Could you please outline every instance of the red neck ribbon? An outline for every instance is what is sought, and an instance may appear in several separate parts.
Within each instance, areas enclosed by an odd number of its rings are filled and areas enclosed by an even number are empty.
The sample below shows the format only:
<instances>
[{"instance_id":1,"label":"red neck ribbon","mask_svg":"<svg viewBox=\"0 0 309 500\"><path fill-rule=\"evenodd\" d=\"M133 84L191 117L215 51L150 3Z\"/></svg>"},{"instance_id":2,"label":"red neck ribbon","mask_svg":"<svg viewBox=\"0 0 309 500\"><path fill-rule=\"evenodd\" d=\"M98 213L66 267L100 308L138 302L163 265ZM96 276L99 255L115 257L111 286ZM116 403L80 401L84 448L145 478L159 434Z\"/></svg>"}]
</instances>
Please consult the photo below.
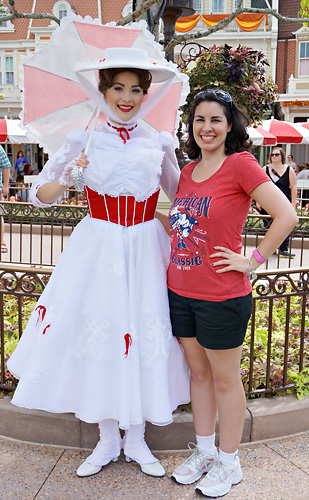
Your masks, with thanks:
<instances>
[{"instance_id":1,"label":"red neck ribbon","mask_svg":"<svg viewBox=\"0 0 309 500\"><path fill-rule=\"evenodd\" d=\"M112 128L116 130L119 134L124 143L126 143L130 138L129 132L133 130L133 129L137 127L137 124L136 124L132 127L128 129L124 127L117 127L112 125L108 122L107 121L107 125ZM124 135L125 133L126 137Z\"/></svg>"}]
</instances>

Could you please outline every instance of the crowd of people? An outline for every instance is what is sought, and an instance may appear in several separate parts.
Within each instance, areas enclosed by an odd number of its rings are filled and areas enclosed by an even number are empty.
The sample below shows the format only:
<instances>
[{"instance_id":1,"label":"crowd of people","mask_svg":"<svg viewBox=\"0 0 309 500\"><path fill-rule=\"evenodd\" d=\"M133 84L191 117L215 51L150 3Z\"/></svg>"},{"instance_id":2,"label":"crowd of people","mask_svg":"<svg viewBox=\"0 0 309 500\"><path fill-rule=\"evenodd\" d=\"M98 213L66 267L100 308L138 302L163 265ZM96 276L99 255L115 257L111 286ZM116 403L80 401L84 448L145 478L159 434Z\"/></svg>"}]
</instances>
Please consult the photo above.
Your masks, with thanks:
<instances>
[{"instance_id":1,"label":"crowd of people","mask_svg":"<svg viewBox=\"0 0 309 500\"><path fill-rule=\"evenodd\" d=\"M10 172L11 164L7 156L5 151L1 145L0 148L0 202L8 196L9 192ZM0 237L1 253L7 253L8 251L7 247L4 241L4 224L2 207L0 204Z\"/></svg>"},{"instance_id":2,"label":"crowd of people","mask_svg":"<svg viewBox=\"0 0 309 500\"><path fill-rule=\"evenodd\" d=\"M4 200L26 202L28 201L28 194L29 188L24 184L24 175L36 175L39 173L37 169L33 170L27 159L22 151L18 151L14 169L14 176L11 170L12 166L10 161L3 147L0 145L0 201ZM0 204L0 237L1 253L7 253L8 249L4 240L4 229L3 210Z\"/></svg>"},{"instance_id":3,"label":"crowd of people","mask_svg":"<svg viewBox=\"0 0 309 500\"><path fill-rule=\"evenodd\" d=\"M159 62L153 65L145 51L138 49L111 48L105 50L104 58L97 62L99 89L107 113L107 121L97 127L92 137L89 152L84 154L90 133L80 130L69 133L63 146L48 162L32 184L31 201L38 207L49 207L70 187L83 182L90 213L76 227L26 327L15 351L8 362L8 369L20 381L11 402L18 406L55 412L72 412L83 422L98 423L99 439L95 449L77 469L77 476L84 477L99 473L108 463L117 461L122 448L128 462L135 460L145 474L155 477L165 476L165 470L146 444L144 435L146 421L161 426L170 424L177 405L191 401L196 439L193 454L173 471L172 478L178 484L197 484L195 490L204 496L215 497L226 495L243 477L238 451L243 429L246 403L240 372L242 348L252 308L251 273L267 260L286 239L298 220L294 208L296 195L295 172L287 166L284 151L275 147L270 158L270 165L262 169L250 151L251 145L247 131L248 119L244 111L239 109L228 92L217 89L204 89L196 94L187 120L188 134L186 148L190 161L180 173L171 134L151 132L138 123L146 101L149 110L154 95L151 91L154 82L159 81L168 87L173 71L171 67ZM272 222L264 238L248 257L242 255L242 230L253 198L271 218ZM171 200L169 218L156 211L160 184ZM21 151L14 168L25 172L25 158ZM219 415L219 449L215 444L215 423ZM92 373L92 384L88 383L88 374ZM281 188L280 179L290 191Z\"/></svg>"}]
</instances>

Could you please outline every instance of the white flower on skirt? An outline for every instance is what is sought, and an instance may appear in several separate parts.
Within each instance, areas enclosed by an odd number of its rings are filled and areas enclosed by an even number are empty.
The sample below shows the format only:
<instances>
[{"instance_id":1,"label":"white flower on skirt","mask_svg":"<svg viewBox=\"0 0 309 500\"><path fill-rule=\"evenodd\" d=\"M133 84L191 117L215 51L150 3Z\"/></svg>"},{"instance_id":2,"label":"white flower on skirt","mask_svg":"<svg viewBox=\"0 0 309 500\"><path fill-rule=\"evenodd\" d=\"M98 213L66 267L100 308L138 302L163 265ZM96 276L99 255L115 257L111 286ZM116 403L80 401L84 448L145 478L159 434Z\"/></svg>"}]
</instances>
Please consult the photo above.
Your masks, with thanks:
<instances>
[{"instance_id":1,"label":"white flower on skirt","mask_svg":"<svg viewBox=\"0 0 309 500\"><path fill-rule=\"evenodd\" d=\"M27 378L32 385L39 385L43 380L45 375L44 372L41 371L34 368L27 373Z\"/></svg>"},{"instance_id":2,"label":"white flower on skirt","mask_svg":"<svg viewBox=\"0 0 309 500\"><path fill-rule=\"evenodd\" d=\"M167 360L169 353L169 349L172 338L172 334L170 322L169 318L149 320L147 324L146 338L148 342L151 342L151 349L147 348L147 357L150 359L154 359L159 355L163 355Z\"/></svg>"},{"instance_id":3,"label":"white flower on skirt","mask_svg":"<svg viewBox=\"0 0 309 500\"><path fill-rule=\"evenodd\" d=\"M124 275L125 269L125 261L123 260L118 259L118 260L111 261L110 265L109 272L117 277L120 277Z\"/></svg>"},{"instance_id":4,"label":"white flower on skirt","mask_svg":"<svg viewBox=\"0 0 309 500\"><path fill-rule=\"evenodd\" d=\"M109 336L107 332L110 328L110 322L106 320L102 320L98 318L94 319L92 318L88 323L86 328L84 332L85 338L85 344L82 355L86 356L90 356L97 360L103 359L107 353L106 344Z\"/></svg>"}]
</instances>

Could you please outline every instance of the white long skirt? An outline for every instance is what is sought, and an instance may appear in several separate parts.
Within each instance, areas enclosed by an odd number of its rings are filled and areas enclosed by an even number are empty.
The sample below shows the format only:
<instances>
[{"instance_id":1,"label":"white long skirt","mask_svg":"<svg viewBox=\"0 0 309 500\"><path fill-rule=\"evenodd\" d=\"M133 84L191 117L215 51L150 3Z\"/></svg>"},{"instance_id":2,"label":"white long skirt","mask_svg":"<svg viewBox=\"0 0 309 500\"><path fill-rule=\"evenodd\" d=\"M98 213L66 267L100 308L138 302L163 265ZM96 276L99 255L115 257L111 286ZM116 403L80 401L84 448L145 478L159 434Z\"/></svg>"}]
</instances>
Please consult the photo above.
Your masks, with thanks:
<instances>
[{"instance_id":1,"label":"white long skirt","mask_svg":"<svg viewBox=\"0 0 309 500\"><path fill-rule=\"evenodd\" d=\"M17 406L60 413L72 412L83 421L93 423L109 418L118 420L121 428L126 429L132 424L140 424L144 419L158 425L165 425L172 422L172 412L178 405L189 401L189 374L182 349L177 340L172 336L166 285L166 270L169 260L169 239L160 222L156 219L127 228L87 216L76 227L27 326L17 347L7 364L11 373L20 380L12 401Z\"/></svg>"}]
</instances>

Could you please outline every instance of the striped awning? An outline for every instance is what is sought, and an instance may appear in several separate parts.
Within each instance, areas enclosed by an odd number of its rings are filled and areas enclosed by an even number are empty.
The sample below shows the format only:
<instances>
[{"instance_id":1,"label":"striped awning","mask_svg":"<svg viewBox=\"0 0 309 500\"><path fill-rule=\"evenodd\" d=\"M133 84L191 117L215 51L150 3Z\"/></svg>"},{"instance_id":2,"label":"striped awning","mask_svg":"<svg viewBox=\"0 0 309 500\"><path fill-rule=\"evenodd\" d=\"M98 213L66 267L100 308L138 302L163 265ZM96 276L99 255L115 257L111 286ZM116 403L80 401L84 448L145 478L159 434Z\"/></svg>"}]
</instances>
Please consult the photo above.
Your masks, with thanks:
<instances>
[{"instance_id":1,"label":"striped awning","mask_svg":"<svg viewBox=\"0 0 309 500\"><path fill-rule=\"evenodd\" d=\"M10 142L10 143L14 144L37 143L37 141L29 135L29 133L24 129L20 127L21 120L15 119L0 119L0 143Z\"/></svg>"}]
</instances>

